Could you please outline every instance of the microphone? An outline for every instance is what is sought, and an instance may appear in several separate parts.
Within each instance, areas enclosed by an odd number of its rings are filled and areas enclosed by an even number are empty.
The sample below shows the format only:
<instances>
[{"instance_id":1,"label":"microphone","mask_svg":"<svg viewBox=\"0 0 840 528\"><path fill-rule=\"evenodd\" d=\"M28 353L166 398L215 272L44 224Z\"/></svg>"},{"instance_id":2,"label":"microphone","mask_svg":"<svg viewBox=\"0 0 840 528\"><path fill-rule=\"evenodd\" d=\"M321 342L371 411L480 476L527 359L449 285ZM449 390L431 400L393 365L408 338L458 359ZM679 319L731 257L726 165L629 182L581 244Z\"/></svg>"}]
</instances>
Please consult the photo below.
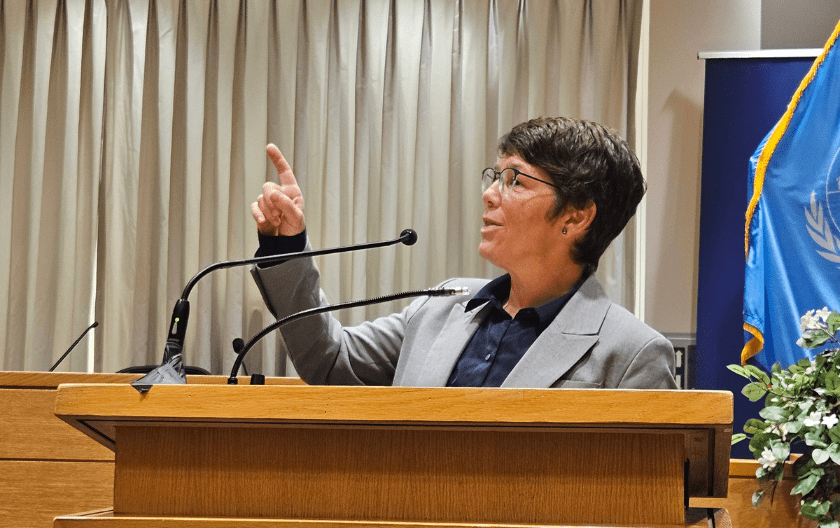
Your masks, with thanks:
<instances>
[{"instance_id":1,"label":"microphone","mask_svg":"<svg viewBox=\"0 0 840 528\"><path fill-rule=\"evenodd\" d=\"M53 372L59 365L69 354L78 344L89 331L96 327L99 323L95 321L90 326L86 328L83 332L73 343L68 349L48 371L49 372Z\"/></svg>"},{"instance_id":2,"label":"microphone","mask_svg":"<svg viewBox=\"0 0 840 528\"><path fill-rule=\"evenodd\" d=\"M190 292L200 279L213 271L246 265L274 264L295 259L382 247L402 243L409 246L417 242L417 233L411 229L404 229L398 238L391 240L330 248L326 249L219 262L209 265L192 277L185 287L173 310L162 363L158 369L131 383L135 388L148 390L150 383L186 383L186 375L181 361L190 309L188 299ZM170 369L163 368L171 362ZM162 371L166 370L165 376Z\"/></svg>"},{"instance_id":3,"label":"microphone","mask_svg":"<svg viewBox=\"0 0 840 528\"><path fill-rule=\"evenodd\" d=\"M234 340L233 346L237 356L227 383L233 385L238 384L237 375L247 352L262 338L268 334L286 324L305 317L322 313L343 309L364 306L407 298L423 296L437 297L437 296L470 295L470 289L462 286L453 288L435 288L411 291L394 294L363 300L346 302L334 305L322 306L301 311L290 315L267 326L243 345L241 339Z\"/></svg>"}]
</instances>

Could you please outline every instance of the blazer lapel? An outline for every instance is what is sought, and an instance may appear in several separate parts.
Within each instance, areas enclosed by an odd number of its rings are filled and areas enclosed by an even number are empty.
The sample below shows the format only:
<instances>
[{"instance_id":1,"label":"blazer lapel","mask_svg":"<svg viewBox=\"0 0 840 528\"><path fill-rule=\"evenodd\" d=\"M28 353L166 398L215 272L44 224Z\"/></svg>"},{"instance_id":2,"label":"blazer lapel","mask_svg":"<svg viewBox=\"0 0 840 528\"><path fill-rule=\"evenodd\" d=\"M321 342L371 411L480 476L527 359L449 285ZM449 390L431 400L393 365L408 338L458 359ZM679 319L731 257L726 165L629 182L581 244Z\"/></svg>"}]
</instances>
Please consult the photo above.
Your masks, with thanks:
<instances>
[{"instance_id":1,"label":"blazer lapel","mask_svg":"<svg viewBox=\"0 0 840 528\"><path fill-rule=\"evenodd\" d=\"M526 352L502 384L502 387L520 387L543 388L550 387L573 367L598 341L600 330L611 302L594 276L590 276L553 321Z\"/></svg>"},{"instance_id":2,"label":"blazer lapel","mask_svg":"<svg viewBox=\"0 0 840 528\"><path fill-rule=\"evenodd\" d=\"M421 370L417 375L416 386L440 387L445 386L457 360L489 309L489 303L465 312L464 304L458 303L453 306L445 323L432 345Z\"/></svg>"}]
</instances>

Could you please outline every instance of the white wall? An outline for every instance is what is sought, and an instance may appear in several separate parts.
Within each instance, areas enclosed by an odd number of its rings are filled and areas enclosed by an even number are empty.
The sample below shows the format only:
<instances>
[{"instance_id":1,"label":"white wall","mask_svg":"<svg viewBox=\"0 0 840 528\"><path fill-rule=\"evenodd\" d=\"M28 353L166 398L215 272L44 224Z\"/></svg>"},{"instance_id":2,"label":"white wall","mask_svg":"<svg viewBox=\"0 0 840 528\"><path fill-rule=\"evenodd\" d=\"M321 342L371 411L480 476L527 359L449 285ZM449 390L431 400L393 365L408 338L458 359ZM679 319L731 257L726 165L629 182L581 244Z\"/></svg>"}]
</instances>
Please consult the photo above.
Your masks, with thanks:
<instances>
[{"instance_id":1,"label":"white wall","mask_svg":"<svg viewBox=\"0 0 840 528\"><path fill-rule=\"evenodd\" d=\"M660 332L692 333L696 331L697 281L697 258L699 246L699 205L700 199L704 76L704 62L696 57L700 51L758 50L761 42L761 0L650 0L650 22L647 135L646 161L648 186L646 260L645 321Z\"/></svg>"},{"instance_id":2,"label":"white wall","mask_svg":"<svg viewBox=\"0 0 840 528\"><path fill-rule=\"evenodd\" d=\"M832 33L840 16L840 2L836 0L808 0L804 1L784 0L762 0L761 25L761 49L785 49L822 48Z\"/></svg>"}]
</instances>

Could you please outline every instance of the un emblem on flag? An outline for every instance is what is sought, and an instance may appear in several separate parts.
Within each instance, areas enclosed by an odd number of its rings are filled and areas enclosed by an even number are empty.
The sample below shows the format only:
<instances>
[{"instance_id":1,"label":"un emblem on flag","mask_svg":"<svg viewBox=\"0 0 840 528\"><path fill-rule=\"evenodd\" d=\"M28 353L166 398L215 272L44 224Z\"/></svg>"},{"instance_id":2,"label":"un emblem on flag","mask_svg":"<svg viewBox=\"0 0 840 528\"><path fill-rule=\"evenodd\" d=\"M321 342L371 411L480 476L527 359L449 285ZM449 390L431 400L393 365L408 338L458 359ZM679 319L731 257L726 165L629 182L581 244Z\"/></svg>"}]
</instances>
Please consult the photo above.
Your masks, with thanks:
<instances>
[{"instance_id":1,"label":"un emblem on flag","mask_svg":"<svg viewBox=\"0 0 840 528\"><path fill-rule=\"evenodd\" d=\"M826 176L826 202L830 219L824 215L822 204L816 200L816 194L812 191L810 198L810 208L805 208L808 232L812 239L822 250L817 250L818 254L831 262L840 263L840 239L833 234L832 228L840 233L840 170L837 166L838 154L840 154L840 148L835 153Z\"/></svg>"}]
</instances>

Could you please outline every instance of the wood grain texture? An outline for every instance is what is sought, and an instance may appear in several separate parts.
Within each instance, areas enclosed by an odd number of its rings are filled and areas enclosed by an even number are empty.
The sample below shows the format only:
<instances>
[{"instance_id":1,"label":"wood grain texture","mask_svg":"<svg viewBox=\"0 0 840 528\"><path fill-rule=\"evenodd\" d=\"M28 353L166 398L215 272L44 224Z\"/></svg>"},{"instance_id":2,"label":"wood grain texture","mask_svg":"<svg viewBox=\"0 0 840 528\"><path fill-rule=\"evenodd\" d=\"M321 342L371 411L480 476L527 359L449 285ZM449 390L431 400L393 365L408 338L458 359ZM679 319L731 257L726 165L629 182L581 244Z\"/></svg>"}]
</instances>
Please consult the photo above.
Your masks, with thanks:
<instances>
[{"instance_id":1,"label":"wood grain texture","mask_svg":"<svg viewBox=\"0 0 840 528\"><path fill-rule=\"evenodd\" d=\"M446 523L412 523L361 521L299 520L281 519L182 518L139 516L114 516L112 512L92 512L92 513L64 516L56 519L54 528L465 528L475 526L483 528L522 528L522 525ZM688 510L684 522L676 525L656 525L656 528L710 528L706 510ZM551 525L557 528L564 528L560 525Z\"/></svg>"},{"instance_id":2,"label":"wood grain texture","mask_svg":"<svg viewBox=\"0 0 840 528\"><path fill-rule=\"evenodd\" d=\"M0 372L0 527L30 526L44 528L52 526L52 517L97 507L111 507L113 503L113 452L55 415L55 401L58 385L62 383L128 383L139 375L24 372ZM225 384L227 377L208 376L200 381L206 383ZM301 384L300 380L284 378L279 383ZM266 383L274 383L278 378L269 378Z\"/></svg>"},{"instance_id":3,"label":"wood grain texture","mask_svg":"<svg viewBox=\"0 0 840 528\"><path fill-rule=\"evenodd\" d=\"M753 528L813 528L814 524L798 514L799 496L790 496L790 491L796 483L790 463L786 464L785 477L776 490L773 501L768 496L757 509L752 506L751 497L759 488L759 484L755 477L755 473L759 466L757 461L734 459L730 462L729 491L727 498L691 498L690 505L696 508L723 508L728 512L734 528L746 527Z\"/></svg>"},{"instance_id":4,"label":"wood grain texture","mask_svg":"<svg viewBox=\"0 0 840 528\"><path fill-rule=\"evenodd\" d=\"M645 434L556 433L545 431L497 431L392 429L178 428L132 426L118 428L114 511L119 515L246 517L388 521L547 524L683 523L682 490L683 439L681 435Z\"/></svg>"},{"instance_id":5,"label":"wood grain texture","mask_svg":"<svg viewBox=\"0 0 840 528\"><path fill-rule=\"evenodd\" d=\"M129 386L113 384L98 385L61 385L56 402L56 414L63 416L98 417L105 416L122 418L239 421L246 420L293 421L308 420L344 422L384 423L499 424L597 424L601 426L635 426L667 423L676 427L696 424L729 426L732 422L732 393L719 391L525 389L503 389L372 387L165 385L161 385L142 395Z\"/></svg>"},{"instance_id":6,"label":"wood grain texture","mask_svg":"<svg viewBox=\"0 0 840 528\"><path fill-rule=\"evenodd\" d=\"M0 525L6 527L46 528L52 525L54 517L80 511L109 507L113 504L113 464L109 462L75 462L19 461L0 460L0 503Z\"/></svg>"},{"instance_id":7,"label":"wood grain texture","mask_svg":"<svg viewBox=\"0 0 840 528\"><path fill-rule=\"evenodd\" d=\"M235 386L159 386L143 396L131 388L115 385L61 385L56 404L57 414L113 450L117 425L135 423L164 425L175 420L182 425L209 426L239 425L251 427L281 426L290 427L320 427L324 425L354 427L494 428L500 430L520 428L614 432L682 431L685 436L686 452L691 461L689 492L693 496L726 496L732 401L731 393L712 392L532 389L460 389L383 387Z\"/></svg>"},{"instance_id":8,"label":"wood grain texture","mask_svg":"<svg viewBox=\"0 0 840 528\"><path fill-rule=\"evenodd\" d=\"M0 459L51 460L113 460L113 453L106 448L54 415L56 390L22 389L0 389L0 448Z\"/></svg>"},{"instance_id":9,"label":"wood grain texture","mask_svg":"<svg viewBox=\"0 0 840 528\"><path fill-rule=\"evenodd\" d=\"M63 383L127 383L141 376L134 374L101 374L45 372L9 371L0 371L0 388L27 388L54 389Z\"/></svg>"}]
</instances>

